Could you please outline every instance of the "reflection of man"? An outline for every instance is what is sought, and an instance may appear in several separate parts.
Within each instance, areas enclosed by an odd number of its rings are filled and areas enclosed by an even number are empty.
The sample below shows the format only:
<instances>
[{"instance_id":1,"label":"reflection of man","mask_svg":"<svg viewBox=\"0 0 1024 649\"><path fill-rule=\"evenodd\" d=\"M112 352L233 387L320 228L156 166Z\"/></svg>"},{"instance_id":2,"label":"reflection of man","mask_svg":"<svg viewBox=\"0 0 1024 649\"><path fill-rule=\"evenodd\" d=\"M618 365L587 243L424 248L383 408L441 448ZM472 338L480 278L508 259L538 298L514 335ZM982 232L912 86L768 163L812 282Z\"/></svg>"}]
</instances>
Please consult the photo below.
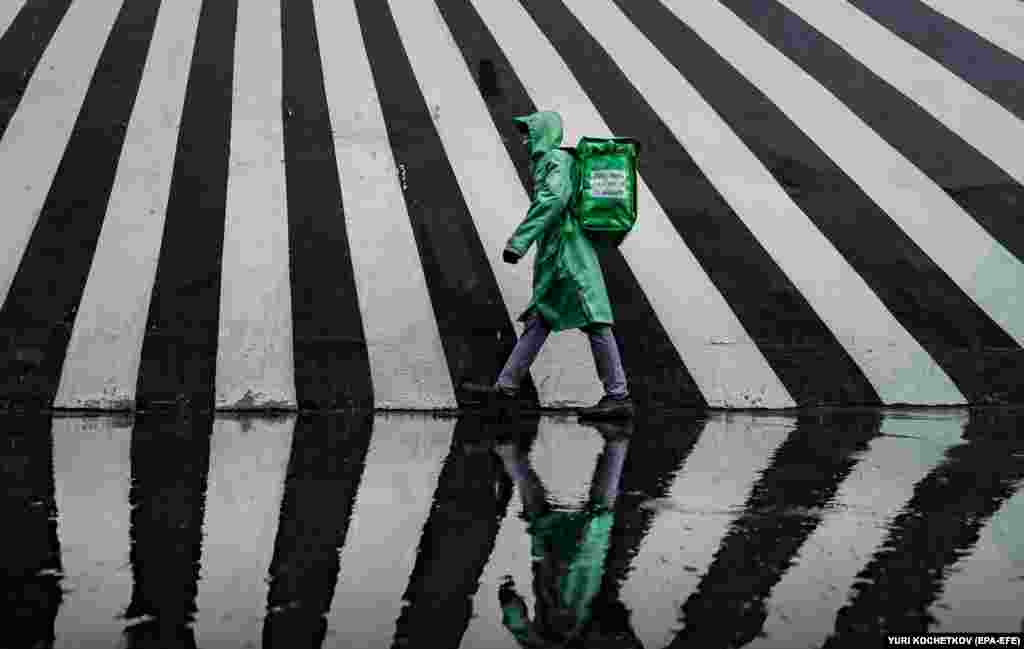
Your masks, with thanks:
<instances>
[{"instance_id":1,"label":"reflection of man","mask_svg":"<svg viewBox=\"0 0 1024 649\"><path fill-rule=\"evenodd\" d=\"M641 647L623 615L603 616L602 612L622 609L613 602L603 602L600 593L614 520L614 507L632 425L627 421L622 423L606 422L593 424L604 435L605 445L596 465L588 502L580 511L556 511L547 500L546 491L521 448L515 443L502 443L496 449L519 492L531 539L535 616L531 622L526 604L509 578L500 586L498 595L503 614L503 623L521 646L532 649L582 647L597 649L605 647Z\"/></svg>"}]
</instances>

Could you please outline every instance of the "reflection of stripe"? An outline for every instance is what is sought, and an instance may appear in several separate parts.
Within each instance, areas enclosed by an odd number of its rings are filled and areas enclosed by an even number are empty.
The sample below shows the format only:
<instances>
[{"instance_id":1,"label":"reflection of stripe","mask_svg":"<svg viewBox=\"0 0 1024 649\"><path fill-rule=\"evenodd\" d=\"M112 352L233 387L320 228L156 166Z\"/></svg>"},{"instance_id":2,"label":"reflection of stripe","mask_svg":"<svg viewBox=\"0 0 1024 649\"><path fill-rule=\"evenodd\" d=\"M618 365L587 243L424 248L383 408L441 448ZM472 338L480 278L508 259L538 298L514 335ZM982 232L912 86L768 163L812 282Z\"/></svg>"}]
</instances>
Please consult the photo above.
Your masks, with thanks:
<instances>
[{"instance_id":1,"label":"reflection of stripe","mask_svg":"<svg viewBox=\"0 0 1024 649\"><path fill-rule=\"evenodd\" d=\"M232 99L233 57L237 2L205 0L200 14L181 122L161 246L143 342L137 386L137 403L142 409L182 400L204 408L213 408L221 275L221 269Z\"/></svg>"},{"instance_id":2,"label":"reflection of stripe","mask_svg":"<svg viewBox=\"0 0 1024 649\"><path fill-rule=\"evenodd\" d=\"M458 647L473 615L472 600L480 585L480 578L491 556L501 523L505 516L513 489L499 459L491 452L489 440L495 438L494 427L474 417L461 417L456 424L449 453L440 472L430 514L422 530L415 563L403 596L404 604L396 624L393 647ZM509 424L523 429L515 436L531 439L536 435L537 419L531 418Z\"/></svg>"},{"instance_id":3,"label":"reflection of stripe","mask_svg":"<svg viewBox=\"0 0 1024 649\"><path fill-rule=\"evenodd\" d=\"M693 461L693 455L705 433L707 424L703 418L682 415L652 416L637 425L630 442L623 469L615 513L616 519L612 533L601 591L596 600L598 606L605 607L611 617L626 615L631 633L641 636L648 627L648 607L663 599L648 591L641 597L630 597L630 585L650 544L658 542L652 538L659 532L658 512L651 508L642 506L645 501L665 499L684 465ZM679 537L678 530L672 530L673 541L678 545ZM645 643L641 646L653 647L662 645Z\"/></svg>"},{"instance_id":4,"label":"reflection of stripe","mask_svg":"<svg viewBox=\"0 0 1024 649\"><path fill-rule=\"evenodd\" d=\"M495 278L433 121L443 118L427 105L418 85L387 3L377 1L357 0L356 7L380 102L418 248L453 384L457 391L463 382L492 383L515 343L515 333ZM535 396L532 380L523 386L526 393Z\"/></svg>"},{"instance_id":5,"label":"reflection of stripe","mask_svg":"<svg viewBox=\"0 0 1024 649\"><path fill-rule=\"evenodd\" d=\"M1021 82L1024 78L1024 62L986 41L981 37L918 0L895 3L876 0L849 0L854 5L993 99L1020 118L1024 120L1024 93L1021 89ZM991 125L994 131L999 127Z\"/></svg>"},{"instance_id":6,"label":"reflection of stripe","mask_svg":"<svg viewBox=\"0 0 1024 649\"><path fill-rule=\"evenodd\" d=\"M71 4L71 0L29 0L22 5L16 0L10 0L5 7L0 8L0 138L2 138L24 94L39 61Z\"/></svg>"},{"instance_id":7,"label":"reflection of stripe","mask_svg":"<svg viewBox=\"0 0 1024 649\"><path fill-rule=\"evenodd\" d=\"M821 521L824 507L830 503L839 486L851 472L871 439L879 434L879 416L874 412L856 411L797 418L797 427L777 450L748 497L742 515L733 522L696 590L682 606L682 627L669 646L734 647L749 643L760 633L767 615L765 603L771 591L791 565L800 548Z\"/></svg>"},{"instance_id":8,"label":"reflection of stripe","mask_svg":"<svg viewBox=\"0 0 1024 649\"><path fill-rule=\"evenodd\" d=\"M281 508L281 501L296 417L292 415L276 419L222 418L215 419L210 444L209 474L204 523L201 574L196 597L197 613L194 627L197 645L201 647L258 645L268 594L267 576L270 568Z\"/></svg>"},{"instance_id":9,"label":"reflection of stripe","mask_svg":"<svg viewBox=\"0 0 1024 649\"><path fill-rule=\"evenodd\" d=\"M124 3L107 40L63 156L0 313L0 331L15 331L7 340L4 376L9 380L0 390L15 398L27 398L47 408L54 400L76 313L82 295L106 210L127 126L132 111L161 0ZM37 357L21 367L19 355L30 352Z\"/></svg>"},{"instance_id":10,"label":"reflection of stripe","mask_svg":"<svg viewBox=\"0 0 1024 649\"><path fill-rule=\"evenodd\" d=\"M178 0L162 4L125 140L106 213L75 320L54 405L60 407L130 408L134 405L142 341L164 225L176 141L201 0Z\"/></svg>"},{"instance_id":11,"label":"reflection of stripe","mask_svg":"<svg viewBox=\"0 0 1024 649\"><path fill-rule=\"evenodd\" d=\"M121 3L116 0L101 0L92 4L76 3L69 11L62 29L55 35L26 86L23 99L26 109L15 113L0 146L0 194L4 202L4 213L0 223L0 305L4 304L11 284L31 235L73 128L98 60ZM36 28L32 23L36 16L29 15L25 29L31 32Z\"/></svg>"},{"instance_id":12,"label":"reflection of stripe","mask_svg":"<svg viewBox=\"0 0 1024 649\"><path fill-rule=\"evenodd\" d=\"M233 78L233 101L222 256L216 367L215 406L222 408L293 407L296 403L293 355L289 260L300 258L289 255L282 125L282 64L282 17L280 0L253 0L239 4ZM302 111L305 97L297 97L297 110ZM318 67L305 71L319 80ZM315 383L328 386L339 383L320 380ZM292 74L288 77L299 82L304 76ZM303 35L305 41L312 41L308 33Z\"/></svg>"},{"instance_id":13,"label":"reflection of stripe","mask_svg":"<svg viewBox=\"0 0 1024 649\"><path fill-rule=\"evenodd\" d=\"M1020 59L1024 59L1024 41L1020 37L1021 30L1024 29L1024 8L1018 0L987 0L983 3L968 3L961 0L922 0L930 7L955 20L960 24Z\"/></svg>"},{"instance_id":14,"label":"reflection of stripe","mask_svg":"<svg viewBox=\"0 0 1024 649\"><path fill-rule=\"evenodd\" d=\"M963 557L951 569L942 594L929 609L937 628L967 632L1020 631L1021 605L1024 599L1024 545L1020 541L1020 534L1024 524L1024 483L1018 483L1015 494L1005 501L981 531L979 539L967 557Z\"/></svg>"},{"instance_id":15,"label":"reflection of stripe","mask_svg":"<svg viewBox=\"0 0 1024 649\"><path fill-rule=\"evenodd\" d=\"M676 137L694 157L743 222L835 335L808 349L805 340L785 347L785 358L796 365L803 380L819 385L829 401L844 403L908 401L907 385L914 385L927 403L947 396L952 386L922 347L905 331L856 272L778 184L780 171L795 162L766 152L763 142L773 126L761 119L750 119L766 99L659 3L624 3L620 5L672 62L671 66L614 7L593 13L584 18L583 3L572 3L586 28L603 41L611 56L624 68ZM813 152L814 146L796 133L797 142ZM680 77L681 73L692 79L696 88ZM703 61L700 66L689 65L694 59ZM737 133L746 135L750 143L742 141ZM776 328L785 330L785 319ZM778 356L768 358L779 363Z\"/></svg>"},{"instance_id":16,"label":"reflection of stripe","mask_svg":"<svg viewBox=\"0 0 1024 649\"><path fill-rule=\"evenodd\" d=\"M530 299L532 256L524 259L515 267L503 263L501 256L508 237L526 213L529 203L485 104L479 96L473 79L457 48L448 46L452 40L434 6L425 2L402 2L393 4L396 24L427 102L444 117L436 122L438 132L497 281L510 317L517 318ZM584 335L555 336L532 371L542 404L590 404L601 396L601 384L595 377L590 349ZM515 140L504 145L521 145ZM436 24L439 33L430 27Z\"/></svg>"},{"instance_id":17,"label":"reflection of stripe","mask_svg":"<svg viewBox=\"0 0 1024 649\"><path fill-rule=\"evenodd\" d=\"M4 551L0 556L0 601L4 602L0 615L6 638L15 639L27 647L39 646L54 647L55 621L66 597L62 589L66 560L62 558L61 538L74 541L76 531L62 524L59 532L57 517L69 513L57 506L63 504L64 489L58 490L54 477L54 420L50 415L2 413L0 417L0 484L4 485L0 500L0 516L11 533L5 534ZM77 446L78 438L65 435L66 440ZM91 516L95 516L95 510L84 510ZM69 454L60 459L72 461Z\"/></svg>"},{"instance_id":18,"label":"reflection of stripe","mask_svg":"<svg viewBox=\"0 0 1024 649\"><path fill-rule=\"evenodd\" d=\"M792 399L700 264L682 241L664 212L641 180L639 192L641 223L620 248L676 348L709 405L721 407L781 407L794 405ZM521 6L514 3L474 2L475 7L533 95L544 98L547 107L557 108L566 122L566 142L573 142L579 135L608 133L609 129L560 57ZM602 76L595 85L605 89L606 79ZM633 122L621 126L633 134ZM671 181L679 185L678 170Z\"/></svg>"},{"instance_id":19,"label":"reflection of stripe","mask_svg":"<svg viewBox=\"0 0 1024 649\"><path fill-rule=\"evenodd\" d=\"M995 348L1011 346L1007 334L999 330L996 322L1020 342L1024 342L1024 323L1017 303L1017 284L1024 279L1020 260L1024 260L1024 229L1014 225L1024 190L1007 175L926 112L800 18L777 2L765 3L742 0L722 0L746 25L741 31L753 29L779 51L772 50L759 38L743 38L753 46L734 56L753 57L754 48L767 50L775 66L786 69L770 75L756 68L744 71L842 167L889 216L864 221L872 212L858 212L858 227L871 233L870 249L879 251L881 258L857 268L902 321L914 320L913 336L933 337L937 321L946 323L942 347L965 346L964 332L973 332L974 344ZM998 185L981 210L968 205L969 215L941 187L953 193L979 185ZM972 397L997 381L987 377L976 387L963 372L951 372L953 380ZM912 296L901 297L890 278L899 274ZM844 246L864 236L842 236ZM935 356L940 349L922 342ZM842 202L833 195L828 200Z\"/></svg>"},{"instance_id":20,"label":"reflection of stripe","mask_svg":"<svg viewBox=\"0 0 1024 649\"><path fill-rule=\"evenodd\" d=\"M325 615L331 606L339 573L339 551L345 544L353 507L358 492L373 423L372 413L357 412L330 416L301 416L295 427L284 485L279 521L269 573L269 586L261 646L267 648L320 647L326 634Z\"/></svg>"},{"instance_id":21,"label":"reflection of stripe","mask_svg":"<svg viewBox=\"0 0 1024 649\"><path fill-rule=\"evenodd\" d=\"M645 403L706 406L706 402L686 368L621 252L614 249L601 255L604 278L616 319L615 330L632 394L637 400ZM481 93L496 129L514 166L523 189L529 192L532 188L530 160L511 119L537 111L537 107L506 57L468 0L442 0L436 3L450 29L467 67L473 70L486 69L488 63L494 71L493 89L486 78L479 80ZM547 379L559 377L566 362L579 357L578 347L587 344L580 336L568 340L576 349L566 349L561 339L551 346L553 350L538 357L533 371L541 388L541 399L555 393L556 385ZM523 288L503 285L504 293L525 304L529 294L518 294L529 289L524 279ZM480 227L482 236L493 236L488 244L496 253L505 243L491 228ZM512 228L522 212L515 213L507 208L517 203L510 201L494 217L495 223L506 214ZM588 358L586 373L593 372ZM595 384L590 376L585 376L586 383ZM504 163L505 157L496 153L495 157Z\"/></svg>"},{"instance_id":22,"label":"reflection of stripe","mask_svg":"<svg viewBox=\"0 0 1024 649\"><path fill-rule=\"evenodd\" d=\"M602 451L602 440L595 430L580 422L564 422L544 417L539 423L537 437L531 447L530 464L543 484L549 501L559 507L576 508L583 506L588 500L590 478L594 471L595 461Z\"/></svg>"},{"instance_id":23,"label":"reflection of stripe","mask_svg":"<svg viewBox=\"0 0 1024 649\"><path fill-rule=\"evenodd\" d=\"M835 632L824 647L848 646L862 634L874 636L888 632L925 633L935 624L928 607L941 595L950 567L973 549L984 525L1017 488L1017 484L1024 476L1024 442L1016 433L1024 422L1021 412L973 411L963 433L965 443L948 450L942 463L915 486L914 494L902 512L889 524L887 538L865 567L858 573L848 604L839 610L835 620Z\"/></svg>"},{"instance_id":24,"label":"reflection of stripe","mask_svg":"<svg viewBox=\"0 0 1024 649\"><path fill-rule=\"evenodd\" d=\"M282 2L284 139L287 180L287 214L290 246L284 253L290 258L292 335L289 345L294 345L294 383L300 407L373 406L373 391L364 328L357 297L346 217L352 206L343 204L321 63L322 58L312 2ZM333 33L335 28L349 29L327 19L329 43L337 39L350 47L351 39ZM329 68L333 60L325 56L324 65Z\"/></svg>"},{"instance_id":25,"label":"reflection of stripe","mask_svg":"<svg viewBox=\"0 0 1024 649\"><path fill-rule=\"evenodd\" d=\"M1013 275L999 269L1001 258L993 252L994 242L954 202L818 84L717 2L695 13L686 3L676 3L673 10L764 92L842 171L811 180L819 189L799 198L803 208L913 337L923 346L966 396L976 400L1012 398L1017 385L1012 366L1017 345L946 275L947 271L979 298L994 305L997 312L1006 312L1011 298ZM815 42L811 35L800 31L795 17L779 26L767 20L777 14L756 11L743 4L745 18L770 23L778 46L800 50L785 31L791 28ZM957 403L963 400L952 390L943 403ZM932 262L928 255L938 255L943 267ZM970 351L971 346L990 349L980 353Z\"/></svg>"},{"instance_id":26,"label":"reflection of stripe","mask_svg":"<svg viewBox=\"0 0 1024 649\"><path fill-rule=\"evenodd\" d=\"M726 533L732 512L740 511L753 483L768 464L772 454L794 427L795 419L716 415L706 422L685 464L672 483L656 491L645 491L641 497L657 499L643 504L644 510L654 515L649 535L641 546L622 589L626 601L633 604L634 626L638 630L644 647L662 647L671 640L671 630L678 627L678 602L692 593L698 583L701 570L711 563L714 551ZM653 448L661 443L662 433L645 436Z\"/></svg>"},{"instance_id":27,"label":"reflection of stripe","mask_svg":"<svg viewBox=\"0 0 1024 649\"><path fill-rule=\"evenodd\" d=\"M345 543L340 552L340 575L327 616L327 630L338 641L333 645L350 649L372 649L387 646L394 631L394 622L401 610L401 596L415 560L415 542L428 516L442 463L451 443L455 420L391 414L377 416Z\"/></svg>"},{"instance_id":28,"label":"reflection of stripe","mask_svg":"<svg viewBox=\"0 0 1024 649\"><path fill-rule=\"evenodd\" d=\"M895 515L912 495L914 483L941 461L943 452L959 441L966 416L943 414L936 416L921 412L885 417L881 424L881 436L872 440L862 460L840 487L821 524L802 546L793 566L773 589L767 606L769 614L764 626L765 637L755 639L748 648L788 646L816 647L821 645L832 628L835 613L844 603L849 585L870 554L882 542L885 532L883 523Z\"/></svg>"},{"instance_id":29,"label":"reflection of stripe","mask_svg":"<svg viewBox=\"0 0 1024 649\"><path fill-rule=\"evenodd\" d=\"M640 171L662 205L671 205L670 220L702 264L796 402L801 405L846 402L879 404L878 395L796 288L728 204L719 191L644 98L609 55L560 2L522 2L587 91L598 110L603 114L614 133L629 133L650 144L640 159ZM795 359L797 342L813 347L813 352Z\"/></svg>"},{"instance_id":30,"label":"reflection of stripe","mask_svg":"<svg viewBox=\"0 0 1024 649\"><path fill-rule=\"evenodd\" d=\"M213 425L213 416L205 415L184 420L175 417L140 414L136 416L131 436L131 467L128 473L123 466L104 464L125 479L130 472L131 538L131 572L133 579L130 601L124 611L127 627L124 631L126 647L167 646L193 646L191 626L195 618L200 559L204 549L204 516L210 455L210 436ZM84 529L101 528L84 520L78 523ZM93 540L88 547L103 547L103 541ZM97 507L82 507L83 511L95 512ZM112 476L106 480L116 484ZM109 452L104 459L109 462Z\"/></svg>"}]
</instances>

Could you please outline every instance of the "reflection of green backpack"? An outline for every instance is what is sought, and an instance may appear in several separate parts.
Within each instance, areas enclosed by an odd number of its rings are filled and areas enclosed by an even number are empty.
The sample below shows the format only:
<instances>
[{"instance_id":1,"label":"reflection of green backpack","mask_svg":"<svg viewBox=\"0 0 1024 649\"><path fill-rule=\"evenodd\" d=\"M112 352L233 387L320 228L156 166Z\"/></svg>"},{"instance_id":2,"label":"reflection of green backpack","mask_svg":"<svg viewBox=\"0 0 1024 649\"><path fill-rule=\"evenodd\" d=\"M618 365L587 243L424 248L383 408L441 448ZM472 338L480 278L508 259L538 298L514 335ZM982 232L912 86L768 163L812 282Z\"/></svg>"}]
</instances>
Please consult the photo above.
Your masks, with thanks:
<instances>
[{"instance_id":1,"label":"reflection of green backpack","mask_svg":"<svg viewBox=\"0 0 1024 649\"><path fill-rule=\"evenodd\" d=\"M579 177L579 182L573 201L573 213L588 236L595 244L611 247L617 247L635 226L637 219L637 160L640 149L640 143L630 138L599 138L583 137L572 152L576 160Z\"/></svg>"}]
</instances>

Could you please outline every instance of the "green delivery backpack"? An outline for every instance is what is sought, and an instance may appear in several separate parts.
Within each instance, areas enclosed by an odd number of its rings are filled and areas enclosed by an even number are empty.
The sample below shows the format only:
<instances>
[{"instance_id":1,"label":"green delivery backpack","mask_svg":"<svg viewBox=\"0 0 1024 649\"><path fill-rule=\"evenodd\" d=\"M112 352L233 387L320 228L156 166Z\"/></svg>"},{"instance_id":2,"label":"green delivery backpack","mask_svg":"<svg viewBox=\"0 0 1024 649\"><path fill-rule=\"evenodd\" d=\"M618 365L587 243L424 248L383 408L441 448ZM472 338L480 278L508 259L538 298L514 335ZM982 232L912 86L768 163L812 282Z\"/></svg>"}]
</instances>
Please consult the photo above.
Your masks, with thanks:
<instances>
[{"instance_id":1,"label":"green delivery backpack","mask_svg":"<svg viewBox=\"0 0 1024 649\"><path fill-rule=\"evenodd\" d=\"M639 142L631 138L603 138L583 137L572 152L576 160L579 177L579 182L572 205L572 211L585 233L595 244L607 247L618 247L634 227L637 220L637 161L640 150Z\"/></svg>"}]
</instances>

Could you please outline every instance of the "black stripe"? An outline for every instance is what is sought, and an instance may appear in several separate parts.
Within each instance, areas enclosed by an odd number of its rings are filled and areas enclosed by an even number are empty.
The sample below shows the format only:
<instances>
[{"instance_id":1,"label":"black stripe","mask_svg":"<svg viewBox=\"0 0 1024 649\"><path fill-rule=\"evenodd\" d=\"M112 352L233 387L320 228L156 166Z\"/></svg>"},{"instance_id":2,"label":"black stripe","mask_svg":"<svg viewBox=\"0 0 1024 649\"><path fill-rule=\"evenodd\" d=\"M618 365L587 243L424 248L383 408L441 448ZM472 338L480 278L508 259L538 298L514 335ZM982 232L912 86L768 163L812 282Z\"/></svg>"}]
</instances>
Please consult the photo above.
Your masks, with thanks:
<instances>
[{"instance_id":1,"label":"black stripe","mask_svg":"<svg viewBox=\"0 0 1024 649\"><path fill-rule=\"evenodd\" d=\"M639 404L706 407L707 403L656 315L632 271L619 250L602 251L601 262L608 292L614 309L616 324L614 328L633 397ZM472 5L465 0L436 0L469 69L484 72L480 89L495 125L515 166L524 189L529 193L532 185L529 156L519 140L512 118L532 113L538 110L506 57Z\"/></svg>"},{"instance_id":2,"label":"black stripe","mask_svg":"<svg viewBox=\"0 0 1024 649\"><path fill-rule=\"evenodd\" d=\"M460 388L464 382L493 383L514 345L516 337L495 278L432 119L409 62L387 3L376 0L356 0L356 7L393 153L447 361L459 404L470 398ZM528 375L523 385L523 393L536 400L536 391Z\"/></svg>"},{"instance_id":3,"label":"black stripe","mask_svg":"<svg viewBox=\"0 0 1024 649\"><path fill-rule=\"evenodd\" d=\"M331 408L349 406L373 407L373 390L367 346L357 294L321 64L313 7L311 0L287 0L282 2L284 144L286 168L293 339L296 395L300 408Z\"/></svg>"},{"instance_id":4,"label":"black stripe","mask_svg":"<svg viewBox=\"0 0 1024 649\"><path fill-rule=\"evenodd\" d=\"M905 0L901 2L887 2L883 0L849 0L853 5L932 58L1020 118L1024 120L1024 62L938 11L918 0Z\"/></svg>"},{"instance_id":5,"label":"black stripe","mask_svg":"<svg viewBox=\"0 0 1024 649\"><path fill-rule=\"evenodd\" d=\"M8 29L0 38L0 138L1 140L36 68L39 61L71 4L71 0L28 0L15 17Z\"/></svg>"},{"instance_id":6,"label":"black stripe","mask_svg":"<svg viewBox=\"0 0 1024 649\"><path fill-rule=\"evenodd\" d=\"M561 2L520 0L581 83L613 132L639 137L644 147L639 169L667 216L740 320L798 405L829 404L880 404L880 399L870 383L804 298L711 183L618 66Z\"/></svg>"},{"instance_id":7,"label":"black stripe","mask_svg":"<svg viewBox=\"0 0 1024 649\"><path fill-rule=\"evenodd\" d=\"M723 3L779 50L817 80L903 155L955 199L995 238L1020 259L1024 260L1024 228L1017 221L1024 198L1024 188L1005 172L916 104L860 63L848 53L791 11L774 0L722 0ZM985 187L986 200L978 202L963 200L961 192ZM873 239L887 239L886 234Z\"/></svg>"},{"instance_id":8,"label":"black stripe","mask_svg":"<svg viewBox=\"0 0 1024 649\"><path fill-rule=\"evenodd\" d=\"M507 437L522 441L527 453L536 435L539 417L526 416L517 421L487 422L478 417L462 416L456 423L450 451L442 467L429 516L424 526L417 551L417 557L408 586L402 598L405 603L396 624L395 638L392 647L407 649L459 646L472 614L472 600L480 585L480 578L492 552L513 491L513 485L505 473L501 461L489 450L494 438Z\"/></svg>"},{"instance_id":9,"label":"black stripe","mask_svg":"<svg viewBox=\"0 0 1024 649\"><path fill-rule=\"evenodd\" d=\"M720 55L660 3L634 3L615 1L680 73L694 85L870 287L902 325L923 346L972 402L1020 399L1024 358L1015 342L984 313L840 168L756 87L729 65ZM752 4L729 0L726 5L743 7L766 32L770 15L780 22L771 29L776 44L794 52L824 40L809 33L794 15L776 13L777 3ZM817 69L822 61L834 61L842 56L830 47L812 57L799 58ZM859 81L841 89L847 94L854 94Z\"/></svg>"},{"instance_id":10,"label":"black stripe","mask_svg":"<svg viewBox=\"0 0 1024 649\"><path fill-rule=\"evenodd\" d=\"M126 647L195 647L192 626L195 618L210 456L213 416L209 414L188 419L139 413L136 417L131 439L130 537L131 541L130 558L133 580L131 599L124 613L128 625L124 631Z\"/></svg>"},{"instance_id":11,"label":"black stripe","mask_svg":"<svg viewBox=\"0 0 1024 649\"><path fill-rule=\"evenodd\" d=\"M136 403L143 409L179 402L211 410L214 405L216 352L219 332L219 306L232 103L233 59L238 0L203 0L177 145L162 242L142 348Z\"/></svg>"},{"instance_id":12,"label":"black stripe","mask_svg":"<svg viewBox=\"0 0 1024 649\"><path fill-rule=\"evenodd\" d=\"M6 638L25 647L52 647L55 640L54 623L63 599L61 550L57 527L58 513L56 508L53 457L52 416L39 413L17 414L0 412L0 486L0 518L12 533L5 534L4 549L0 556L0 602L0 620Z\"/></svg>"},{"instance_id":13,"label":"black stripe","mask_svg":"<svg viewBox=\"0 0 1024 649\"><path fill-rule=\"evenodd\" d=\"M824 647L852 646L866 634L876 637L887 632L922 633L934 629L935 620L929 612L931 605L938 600L951 567L968 556L978 542L982 529L1007 499L1020 489L1024 471L1024 442L1018 432L1024 428L1024 412L972 412L964 431L965 443L949 449L942 464L916 485L913 496L904 509L891 523L886 540L856 577L849 602L837 614L834 633Z\"/></svg>"},{"instance_id":14,"label":"black stripe","mask_svg":"<svg viewBox=\"0 0 1024 649\"><path fill-rule=\"evenodd\" d=\"M280 518L269 574L267 609L262 635L264 648L321 647L326 634L326 614L330 609L339 573L341 549L344 545L365 464L373 426L373 413L356 411L338 415L318 416L301 416L296 423L281 505Z\"/></svg>"},{"instance_id":15,"label":"black stripe","mask_svg":"<svg viewBox=\"0 0 1024 649\"><path fill-rule=\"evenodd\" d=\"M71 332L103 223L129 119L137 95L161 0L141 0L123 5L104 48L61 161L0 313L0 370L0 392L14 400L29 401L48 408L55 397Z\"/></svg>"},{"instance_id":16,"label":"black stripe","mask_svg":"<svg viewBox=\"0 0 1024 649\"><path fill-rule=\"evenodd\" d=\"M743 514L733 523L696 590L681 607L683 627L668 647L738 647L753 641L761 631L767 616L765 602L774 587L793 564L799 549L822 521L822 512L858 461L872 439L880 434L880 414L870 411L849 412L798 417L797 427L777 450L748 497Z\"/></svg>"}]
</instances>

